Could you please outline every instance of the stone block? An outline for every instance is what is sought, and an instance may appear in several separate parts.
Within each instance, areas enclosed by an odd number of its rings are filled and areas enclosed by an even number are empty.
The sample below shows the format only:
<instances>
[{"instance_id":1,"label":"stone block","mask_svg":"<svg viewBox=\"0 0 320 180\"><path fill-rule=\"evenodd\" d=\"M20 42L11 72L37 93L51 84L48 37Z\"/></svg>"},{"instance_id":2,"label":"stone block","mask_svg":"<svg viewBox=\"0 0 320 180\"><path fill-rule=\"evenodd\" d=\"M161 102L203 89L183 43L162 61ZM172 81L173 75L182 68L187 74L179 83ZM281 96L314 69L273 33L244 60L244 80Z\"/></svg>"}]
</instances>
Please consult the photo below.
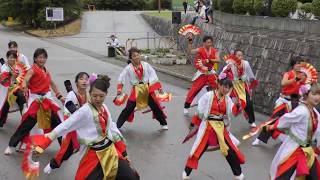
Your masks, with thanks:
<instances>
[{"instance_id":1,"label":"stone block","mask_svg":"<svg viewBox=\"0 0 320 180\"><path fill-rule=\"evenodd\" d=\"M287 52L294 52L296 49L298 45L298 41L296 40L285 40L283 44L282 45L281 50Z\"/></svg>"},{"instance_id":2,"label":"stone block","mask_svg":"<svg viewBox=\"0 0 320 180\"><path fill-rule=\"evenodd\" d=\"M176 59L175 63L176 61L176 64L180 65L184 65L187 64L187 59L185 58L181 58L183 59Z\"/></svg>"},{"instance_id":3,"label":"stone block","mask_svg":"<svg viewBox=\"0 0 320 180\"><path fill-rule=\"evenodd\" d=\"M163 65L173 65L174 63L174 59L168 58L158 58L158 62Z\"/></svg>"},{"instance_id":4,"label":"stone block","mask_svg":"<svg viewBox=\"0 0 320 180\"><path fill-rule=\"evenodd\" d=\"M309 47L310 45L308 43L304 42L299 42L297 48L296 53L300 55L301 57L301 55L303 56L307 56L309 51Z\"/></svg>"},{"instance_id":5,"label":"stone block","mask_svg":"<svg viewBox=\"0 0 320 180\"><path fill-rule=\"evenodd\" d=\"M285 64L288 64L289 65L292 54L293 53L285 52L280 52L280 58L279 56L280 62L281 62Z\"/></svg>"}]
</instances>

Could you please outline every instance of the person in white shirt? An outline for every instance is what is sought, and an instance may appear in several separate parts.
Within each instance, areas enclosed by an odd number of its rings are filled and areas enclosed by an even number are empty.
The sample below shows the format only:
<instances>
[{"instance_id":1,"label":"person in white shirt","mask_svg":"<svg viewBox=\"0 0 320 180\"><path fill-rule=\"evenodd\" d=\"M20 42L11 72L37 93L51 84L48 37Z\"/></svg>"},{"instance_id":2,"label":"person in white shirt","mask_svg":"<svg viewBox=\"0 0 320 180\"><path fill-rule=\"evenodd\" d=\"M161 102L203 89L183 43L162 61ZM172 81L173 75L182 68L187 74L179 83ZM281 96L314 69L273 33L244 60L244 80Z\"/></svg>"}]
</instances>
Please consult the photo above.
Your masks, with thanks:
<instances>
[{"instance_id":1,"label":"person in white shirt","mask_svg":"<svg viewBox=\"0 0 320 180\"><path fill-rule=\"evenodd\" d=\"M200 22L205 22L206 20L206 6L205 6L203 1L201 0L197 3L199 3L199 8L198 15L194 17L191 24L194 25L197 19L199 19L202 21Z\"/></svg>"},{"instance_id":2,"label":"person in white shirt","mask_svg":"<svg viewBox=\"0 0 320 180\"><path fill-rule=\"evenodd\" d=\"M116 48L120 47L120 43L118 39L117 39L115 35L111 35L111 37L110 35L111 41L107 42L108 45L112 47Z\"/></svg>"},{"instance_id":3,"label":"person in white shirt","mask_svg":"<svg viewBox=\"0 0 320 180\"><path fill-rule=\"evenodd\" d=\"M18 45L16 41L10 41L8 44L8 48L9 50L13 50L17 52L18 60L19 61L27 67L27 70L29 70L31 66L30 65L28 59L24 54L20 53L18 49Z\"/></svg>"}]
</instances>

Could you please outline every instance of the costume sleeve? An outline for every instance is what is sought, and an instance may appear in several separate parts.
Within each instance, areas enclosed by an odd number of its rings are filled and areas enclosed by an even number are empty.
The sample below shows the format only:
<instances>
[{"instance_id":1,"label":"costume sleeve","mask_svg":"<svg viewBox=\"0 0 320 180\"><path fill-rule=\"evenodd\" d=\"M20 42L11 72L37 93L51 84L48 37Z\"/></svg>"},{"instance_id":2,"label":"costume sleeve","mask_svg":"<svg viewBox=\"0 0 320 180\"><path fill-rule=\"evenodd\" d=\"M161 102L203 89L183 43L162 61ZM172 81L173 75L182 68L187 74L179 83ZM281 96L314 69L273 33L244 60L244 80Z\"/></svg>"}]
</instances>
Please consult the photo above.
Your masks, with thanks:
<instances>
[{"instance_id":1,"label":"costume sleeve","mask_svg":"<svg viewBox=\"0 0 320 180\"><path fill-rule=\"evenodd\" d=\"M236 119L236 115L240 113L238 112L241 111L240 107L237 107L235 103L234 103L230 97L231 96L226 96L225 99L226 97L227 107L227 116L230 121L234 120Z\"/></svg>"},{"instance_id":2,"label":"costume sleeve","mask_svg":"<svg viewBox=\"0 0 320 180\"><path fill-rule=\"evenodd\" d=\"M9 87L11 83L11 76L8 69L4 64L1 68L0 79L0 84L5 87Z\"/></svg>"},{"instance_id":3,"label":"costume sleeve","mask_svg":"<svg viewBox=\"0 0 320 180\"><path fill-rule=\"evenodd\" d=\"M208 66L207 68L203 63L201 58L196 57L194 63L196 69L203 73L207 73L209 69L208 70Z\"/></svg>"},{"instance_id":4,"label":"costume sleeve","mask_svg":"<svg viewBox=\"0 0 320 180\"><path fill-rule=\"evenodd\" d=\"M25 66L26 66L26 67L28 71L31 67L29 63L28 58L24 55L22 53L22 57L21 58L23 59L21 59Z\"/></svg>"},{"instance_id":5,"label":"costume sleeve","mask_svg":"<svg viewBox=\"0 0 320 180\"><path fill-rule=\"evenodd\" d=\"M147 69L146 73L147 71L149 78L149 90L150 92L154 92L154 91L159 89L162 88L161 83L160 83L157 75L156 72L152 66L148 63L144 62L146 66L145 66Z\"/></svg>"},{"instance_id":6,"label":"costume sleeve","mask_svg":"<svg viewBox=\"0 0 320 180\"><path fill-rule=\"evenodd\" d=\"M289 129L293 124L298 123L303 120L303 119L308 118L309 110L305 107L303 105L299 105L299 106L292 111L292 112L284 114L283 116L279 118L278 124L275 125L275 128L282 130L287 129Z\"/></svg>"},{"instance_id":7,"label":"costume sleeve","mask_svg":"<svg viewBox=\"0 0 320 180\"><path fill-rule=\"evenodd\" d=\"M128 66L130 65L126 66L126 68L124 68L120 74L118 79L117 92L122 92L123 87L126 82L126 81L128 78L128 72L130 67Z\"/></svg>"},{"instance_id":8,"label":"costume sleeve","mask_svg":"<svg viewBox=\"0 0 320 180\"><path fill-rule=\"evenodd\" d=\"M86 125L87 123L88 115L89 113L85 110L87 109L85 105L78 110L71 114L70 117L61 123L55 128L49 134L50 139L52 140L58 137L63 136L70 132L78 129Z\"/></svg>"},{"instance_id":9,"label":"costume sleeve","mask_svg":"<svg viewBox=\"0 0 320 180\"><path fill-rule=\"evenodd\" d=\"M197 110L195 114L192 119L192 124L199 126L202 120L206 118L208 111L210 101L211 95L212 97L212 92L208 92L205 94L199 99L198 104Z\"/></svg>"}]
</instances>

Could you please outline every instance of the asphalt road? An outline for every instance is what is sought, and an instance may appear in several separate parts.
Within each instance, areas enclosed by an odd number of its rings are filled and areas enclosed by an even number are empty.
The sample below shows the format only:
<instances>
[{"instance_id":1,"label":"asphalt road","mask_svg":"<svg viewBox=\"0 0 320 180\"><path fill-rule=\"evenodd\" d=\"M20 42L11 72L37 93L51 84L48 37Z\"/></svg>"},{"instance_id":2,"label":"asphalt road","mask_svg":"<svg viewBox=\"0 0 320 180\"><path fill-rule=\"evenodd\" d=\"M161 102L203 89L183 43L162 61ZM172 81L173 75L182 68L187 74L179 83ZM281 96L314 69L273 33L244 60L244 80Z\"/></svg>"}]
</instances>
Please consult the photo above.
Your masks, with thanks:
<instances>
[{"instance_id":1,"label":"asphalt road","mask_svg":"<svg viewBox=\"0 0 320 180\"><path fill-rule=\"evenodd\" d=\"M186 144L180 144L187 133L191 118L183 116L183 105L187 89L190 83L159 73L160 79L163 83L164 90L172 92L174 96L171 102L164 104L166 107L165 111L168 115L168 120L169 130L165 132L159 131L160 125L155 121L151 119L151 114L142 115L141 113L136 113L135 122L131 124L127 122L123 127L123 133L127 141L128 147L128 152L134 165L139 172L142 180L176 180L181 178L187 156L190 151L193 141L193 139ZM85 71L89 73L100 73L110 75L112 84L106 102L111 111L113 120L116 120L123 107L117 107L113 105L112 100L116 93L116 86L117 78L124 64L113 59L106 59L96 58L83 49L87 47L87 50L94 51L97 55L101 49L93 48L101 46L101 40L93 41L85 41L84 39L68 38L73 40L72 41L61 38L55 40L63 43L61 44L28 36L22 33L16 32L10 32L0 27L0 56L4 56L6 52L8 40L15 40L19 43L19 48L28 58L31 63L34 50L39 47L43 47L47 49L49 55L47 67L60 88L65 92L63 84L64 80L69 79L73 82L75 74L81 71ZM273 157L278 146L273 143L263 147L251 147L251 140L242 142L240 148L246 157L246 164L242 166L246 179L251 180L259 179L262 180L267 180L270 166ZM228 180L233 179L233 175L226 161L219 151L205 153L200 162L199 169L191 174L192 179L203 180ZM24 179L20 166L23 154L15 153L11 156L6 156L0 154L0 180L15 180ZM51 180L55 179L68 180L73 178L77 168L80 157L75 154L70 160L64 163L60 169L56 170L51 175L46 175L41 172L39 179ZM0 130L0 153L3 152L7 145L10 137L19 123L20 119L20 114L10 114L8 121L4 128ZM240 119L237 121L233 122L231 130L239 139L249 130L248 124L244 120ZM58 144L54 143L39 159L42 168L48 163L50 159L58 149ZM132 24L128 23L127 26L124 22L119 29L115 26L113 31L119 31L131 28ZM256 113L257 121L265 120L266 117ZM124 15L119 17L125 21L125 12ZM96 27L92 23L87 26ZM98 16L95 11L92 16ZM89 14L83 15L88 19ZM90 28L82 31L90 31ZM85 21L82 23L89 23Z\"/></svg>"}]
</instances>

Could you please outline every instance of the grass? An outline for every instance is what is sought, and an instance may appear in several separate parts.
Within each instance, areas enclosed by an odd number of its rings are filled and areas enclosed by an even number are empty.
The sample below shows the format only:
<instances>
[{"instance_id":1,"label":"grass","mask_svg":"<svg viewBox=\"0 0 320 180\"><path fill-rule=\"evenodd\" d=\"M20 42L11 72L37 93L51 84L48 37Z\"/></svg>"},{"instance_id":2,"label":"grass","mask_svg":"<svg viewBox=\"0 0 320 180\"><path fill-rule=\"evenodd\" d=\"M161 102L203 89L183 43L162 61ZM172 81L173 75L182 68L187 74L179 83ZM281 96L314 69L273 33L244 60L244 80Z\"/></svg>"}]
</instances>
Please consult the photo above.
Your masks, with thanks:
<instances>
[{"instance_id":1,"label":"grass","mask_svg":"<svg viewBox=\"0 0 320 180\"><path fill-rule=\"evenodd\" d=\"M157 11L151 11L153 12L148 12L146 13L147 15L159 17L167 20L171 20L172 18L172 11L161 11L160 13Z\"/></svg>"},{"instance_id":2,"label":"grass","mask_svg":"<svg viewBox=\"0 0 320 180\"><path fill-rule=\"evenodd\" d=\"M67 36L74 35L79 33L81 28L81 20L79 19L76 20L64 26L60 27L53 31L44 29L37 29L27 30L28 33L38 36L43 37L56 37Z\"/></svg>"},{"instance_id":3,"label":"grass","mask_svg":"<svg viewBox=\"0 0 320 180\"><path fill-rule=\"evenodd\" d=\"M175 10L183 10L183 4L182 6L183 0L172 0L172 8ZM189 0L187 1L189 5L193 5L194 4L194 0Z\"/></svg>"}]
</instances>

